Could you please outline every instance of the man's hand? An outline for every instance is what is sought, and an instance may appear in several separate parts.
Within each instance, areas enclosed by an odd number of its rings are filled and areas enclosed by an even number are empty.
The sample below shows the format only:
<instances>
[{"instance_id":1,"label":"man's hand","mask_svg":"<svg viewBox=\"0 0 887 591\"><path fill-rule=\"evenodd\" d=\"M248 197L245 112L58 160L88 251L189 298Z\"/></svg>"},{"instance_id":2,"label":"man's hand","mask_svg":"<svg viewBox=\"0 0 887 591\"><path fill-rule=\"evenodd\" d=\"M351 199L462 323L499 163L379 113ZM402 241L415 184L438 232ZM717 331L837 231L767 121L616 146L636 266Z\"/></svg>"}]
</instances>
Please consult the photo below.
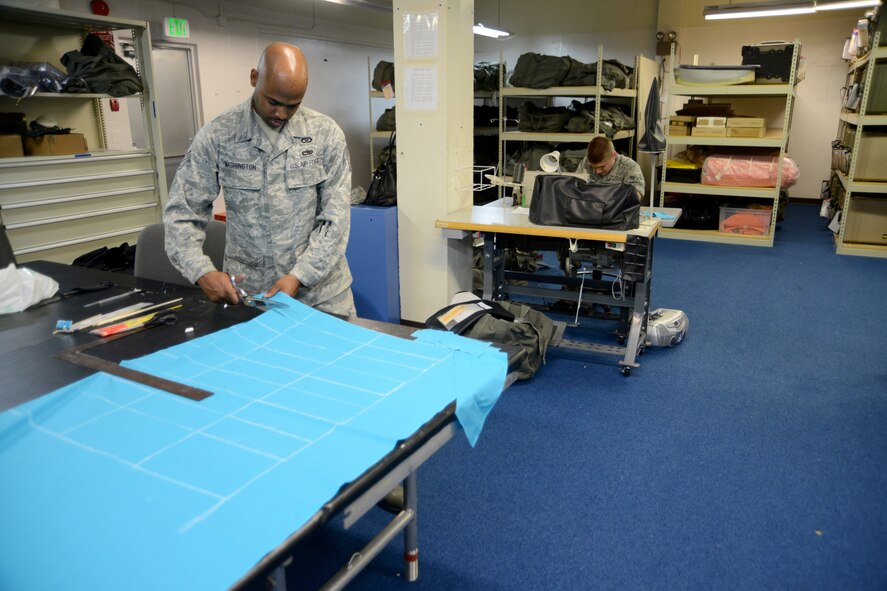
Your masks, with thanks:
<instances>
[{"instance_id":1,"label":"man's hand","mask_svg":"<svg viewBox=\"0 0 887 591\"><path fill-rule=\"evenodd\" d=\"M281 278L265 293L263 297L269 298L279 292L283 292L294 298L301 285L300 281L294 276L288 274Z\"/></svg>"},{"instance_id":2,"label":"man's hand","mask_svg":"<svg viewBox=\"0 0 887 591\"><path fill-rule=\"evenodd\" d=\"M231 278L229 274L218 271L212 271L205 274L198 279L197 283L211 301L219 303L224 302L234 305L240 303L240 296L232 284ZM235 281L242 281L245 276L242 275L235 277Z\"/></svg>"}]
</instances>

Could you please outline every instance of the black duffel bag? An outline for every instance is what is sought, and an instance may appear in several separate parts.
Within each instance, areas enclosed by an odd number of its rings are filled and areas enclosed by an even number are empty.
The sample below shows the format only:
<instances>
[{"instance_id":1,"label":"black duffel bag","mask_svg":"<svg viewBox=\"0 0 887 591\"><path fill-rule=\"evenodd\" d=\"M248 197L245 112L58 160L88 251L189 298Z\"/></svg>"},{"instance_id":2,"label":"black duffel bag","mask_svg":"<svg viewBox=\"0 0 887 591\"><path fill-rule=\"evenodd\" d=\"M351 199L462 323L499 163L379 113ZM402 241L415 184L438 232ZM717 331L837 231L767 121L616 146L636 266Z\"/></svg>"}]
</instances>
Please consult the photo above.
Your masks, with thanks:
<instances>
[{"instance_id":1,"label":"black duffel bag","mask_svg":"<svg viewBox=\"0 0 887 591\"><path fill-rule=\"evenodd\" d=\"M589 182L575 176L561 175L538 175L535 181L529 215L531 223L542 225L569 226L579 226L624 231L639 228L640 203L635 188L626 184L598 184Z\"/></svg>"}]
</instances>

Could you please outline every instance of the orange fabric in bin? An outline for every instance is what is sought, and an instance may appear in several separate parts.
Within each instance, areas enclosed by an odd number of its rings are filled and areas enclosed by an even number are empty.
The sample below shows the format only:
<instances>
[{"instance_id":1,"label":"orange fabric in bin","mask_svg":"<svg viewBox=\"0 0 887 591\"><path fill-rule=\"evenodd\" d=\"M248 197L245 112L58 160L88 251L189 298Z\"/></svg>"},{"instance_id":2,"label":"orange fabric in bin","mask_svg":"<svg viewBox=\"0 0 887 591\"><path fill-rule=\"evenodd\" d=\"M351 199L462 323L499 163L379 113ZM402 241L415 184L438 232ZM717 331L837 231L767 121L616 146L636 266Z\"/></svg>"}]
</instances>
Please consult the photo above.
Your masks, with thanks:
<instances>
[{"instance_id":1,"label":"orange fabric in bin","mask_svg":"<svg viewBox=\"0 0 887 591\"><path fill-rule=\"evenodd\" d=\"M748 235L764 235L768 233L769 229L769 216L766 224L762 216L749 213L736 213L724 219L721 226L721 230L725 232Z\"/></svg>"},{"instance_id":2,"label":"orange fabric in bin","mask_svg":"<svg viewBox=\"0 0 887 591\"><path fill-rule=\"evenodd\" d=\"M722 154L711 154L704 159L701 176L701 184L720 186L756 187L775 187L779 169L779 157L757 155ZM784 164L782 173L781 188L785 189L794 185L799 177L799 169L796 163L790 158L786 156L783 160Z\"/></svg>"}]
</instances>

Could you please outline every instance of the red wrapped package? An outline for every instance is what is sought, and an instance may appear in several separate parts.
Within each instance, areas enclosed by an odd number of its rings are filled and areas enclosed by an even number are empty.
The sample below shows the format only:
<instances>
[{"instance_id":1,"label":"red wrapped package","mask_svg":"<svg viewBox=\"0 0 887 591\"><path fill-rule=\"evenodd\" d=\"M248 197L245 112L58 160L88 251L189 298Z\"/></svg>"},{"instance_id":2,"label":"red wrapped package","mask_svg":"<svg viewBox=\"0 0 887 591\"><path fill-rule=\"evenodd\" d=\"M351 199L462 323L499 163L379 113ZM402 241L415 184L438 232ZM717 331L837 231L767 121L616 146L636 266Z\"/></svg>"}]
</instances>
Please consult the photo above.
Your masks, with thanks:
<instances>
[{"instance_id":1,"label":"red wrapped package","mask_svg":"<svg viewBox=\"0 0 887 591\"><path fill-rule=\"evenodd\" d=\"M778 173L778 157L754 155L739 155L715 154L705 158L702 169L701 183L707 185L749 187L775 187ZM781 183L783 189L790 187L798 181L799 169L797 165L791 158L785 157Z\"/></svg>"}]
</instances>

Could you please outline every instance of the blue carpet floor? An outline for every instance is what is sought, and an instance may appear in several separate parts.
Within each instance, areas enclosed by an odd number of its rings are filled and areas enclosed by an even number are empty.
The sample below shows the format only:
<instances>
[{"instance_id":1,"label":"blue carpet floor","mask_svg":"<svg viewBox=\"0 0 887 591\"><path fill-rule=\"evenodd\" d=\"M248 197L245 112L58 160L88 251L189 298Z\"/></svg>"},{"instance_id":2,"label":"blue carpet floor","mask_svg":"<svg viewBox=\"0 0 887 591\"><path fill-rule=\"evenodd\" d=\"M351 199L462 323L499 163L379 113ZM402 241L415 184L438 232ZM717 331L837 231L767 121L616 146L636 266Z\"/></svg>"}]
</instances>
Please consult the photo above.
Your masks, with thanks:
<instances>
[{"instance_id":1,"label":"blue carpet floor","mask_svg":"<svg viewBox=\"0 0 887 591\"><path fill-rule=\"evenodd\" d=\"M538 376L504 392L474 450L459 436L420 469L420 580L410 586L400 577L400 542L393 544L349 587L357 590L740 589L887 589L887 260L836 256L831 235L814 206L791 205L771 249L659 239L656 245L652 306L685 310L691 322L688 338L674 349L648 349L630 378L617 373L616 358L552 351ZM317 538L290 572L290 589L309 588L316 582L295 574L307 565L329 567L365 543L369 526L378 525L386 515L379 512L348 533L332 529Z\"/></svg>"}]
</instances>

